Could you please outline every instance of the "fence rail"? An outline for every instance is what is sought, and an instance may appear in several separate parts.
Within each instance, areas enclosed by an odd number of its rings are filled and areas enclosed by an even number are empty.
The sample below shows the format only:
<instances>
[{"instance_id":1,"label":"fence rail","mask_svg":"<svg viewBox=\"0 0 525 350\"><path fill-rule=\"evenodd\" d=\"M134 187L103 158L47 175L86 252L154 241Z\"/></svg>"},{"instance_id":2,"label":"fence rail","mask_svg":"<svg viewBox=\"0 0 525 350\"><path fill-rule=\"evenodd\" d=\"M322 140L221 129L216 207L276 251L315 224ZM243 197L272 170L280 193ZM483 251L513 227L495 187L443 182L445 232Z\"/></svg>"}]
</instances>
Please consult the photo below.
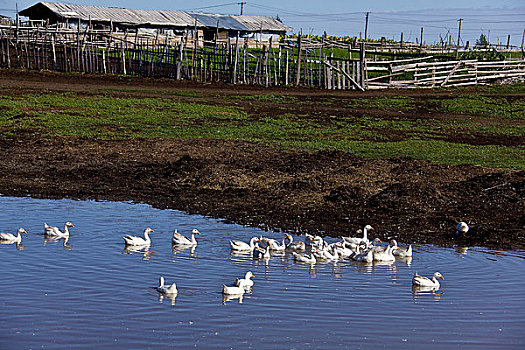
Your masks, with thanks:
<instances>
[{"instance_id":1,"label":"fence rail","mask_svg":"<svg viewBox=\"0 0 525 350\"><path fill-rule=\"evenodd\" d=\"M390 60L373 60L380 53L378 44L368 51L363 42L355 45L332 42L315 42L301 38L283 43L259 42L254 45L239 37L222 40L205 41L198 37L194 38L187 32L182 36L133 34L108 30L77 29L37 26L26 27L0 26L0 67L87 73L118 74L170 78L203 82L224 82L271 86L282 85L308 86L325 89L364 89L394 87L429 87L486 83L499 79L525 76L525 60L490 62L481 62L474 60L456 60L441 62L432 56L403 58L398 59L390 52L382 52ZM334 47L346 53L340 57L334 57Z\"/></svg>"}]
</instances>

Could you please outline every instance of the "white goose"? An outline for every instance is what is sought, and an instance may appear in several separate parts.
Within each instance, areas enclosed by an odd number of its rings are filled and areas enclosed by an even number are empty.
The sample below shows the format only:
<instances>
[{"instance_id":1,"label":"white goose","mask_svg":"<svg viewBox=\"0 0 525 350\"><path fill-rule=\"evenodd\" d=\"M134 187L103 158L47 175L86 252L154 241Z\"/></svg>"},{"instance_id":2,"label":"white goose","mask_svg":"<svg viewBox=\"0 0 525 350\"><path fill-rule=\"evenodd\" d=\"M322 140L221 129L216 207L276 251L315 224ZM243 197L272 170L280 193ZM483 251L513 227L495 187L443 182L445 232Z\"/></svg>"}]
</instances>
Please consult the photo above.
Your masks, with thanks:
<instances>
[{"instance_id":1,"label":"white goose","mask_svg":"<svg viewBox=\"0 0 525 350\"><path fill-rule=\"evenodd\" d=\"M314 264L318 261L317 260L314 255L312 255L300 254L296 252L292 252L295 261L312 264Z\"/></svg>"},{"instance_id":2,"label":"white goose","mask_svg":"<svg viewBox=\"0 0 525 350\"><path fill-rule=\"evenodd\" d=\"M75 226L69 221L65 223L63 232L57 227L46 225L48 224L44 223L44 230L45 228L44 234L48 236L52 236L63 237L69 236L69 232L68 227L73 227Z\"/></svg>"},{"instance_id":3,"label":"white goose","mask_svg":"<svg viewBox=\"0 0 525 350\"><path fill-rule=\"evenodd\" d=\"M254 284L254 282L250 279L255 276L253 274L251 271L248 271L245 275L245 277L241 279L237 278L235 284L235 286L242 287L246 289L247 289L251 288Z\"/></svg>"},{"instance_id":4,"label":"white goose","mask_svg":"<svg viewBox=\"0 0 525 350\"><path fill-rule=\"evenodd\" d=\"M359 262L371 263L374 259L374 251L373 249L369 249L366 253L361 253L360 250L360 246L358 246L357 249L356 253L350 257L353 260Z\"/></svg>"},{"instance_id":5,"label":"white goose","mask_svg":"<svg viewBox=\"0 0 525 350\"><path fill-rule=\"evenodd\" d=\"M245 288L241 286L226 286L224 283L223 285L223 294L228 295L235 295L244 294L245 292Z\"/></svg>"},{"instance_id":6,"label":"white goose","mask_svg":"<svg viewBox=\"0 0 525 350\"><path fill-rule=\"evenodd\" d=\"M401 258L410 257L412 257L413 253L412 249L412 245L409 245L409 247L407 249L399 248L395 239L392 239L391 242L392 246L393 244L394 249L392 252L394 256L397 256Z\"/></svg>"},{"instance_id":7,"label":"white goose","mask_svg":"<svg viewBox=\"0 0 525 350\"><path fill-rule=\"evenodd\" d=\"M304 251L306 250L306 246L304 242L302 241L294 241L292 236L288 234L286 234L286 235L290 242L286 245L286 249L288 250L295 251Z\"/></svg>"},{"instance_id":8,"label":"white goose","mask_svg":"<svg viewBox=\"0 0 525 350\"><path fill-rule=\"evenodd\" d=\"M462 234L463 235L467 233L469 229L469 227L466 222L460 221L456 226L456 235Z\"/></svg>"},{"instance_id":9,"label":"white goose","mask_svg":"<svg viewBox=\"0 0 525 350\"><path fill-rule=\"evenodd\" d=\"M354 251L348 248L343 241L339 242L332 248L338 250L338 253L341 259L344 259L349 257L353 255L354 253Z\"/></svg>"},{"instance_id":10,"label":"white goose","mask_svg":"<svg viewBox=\"0 0 525 350\"><path fill-rule=\"evenodd\" d=\"M149 236L150 233L154 232L154 230L150 228L146 228L144 231L144 238L137 236L133 236L129 235L123 236L126 245L143 246L149 245L151 244L151 240Z\"/></svg>"},{"instance_id":11,"label":"white goose","mask_svg":"<svg viewBox=\"0 0 525 350\"><path fill-rule=\"evenodd\" d=\"M271 257L270 250L270 245L266 246L266 249L263 249L259 247L257 243L256 242L253 252L253 258L259 258L268 259Z\"/></svg>"},{"instance_id":12,"label":"white goose","mask_svg":"<svg viewBox=\"0 0 525 350\"><path fill-rule=\"evenodd\" d=\"M370 230L374 230L374 228L370 225L366 225L363 229L363 236L362 238L358 237L342 237L343 239L346 243L355 244L359 245L360 244L364 244L368 245L369 244L368 235L368 231Z\"/></svg>"},{"instance_id":13,"label":"white goose","mask_svg":"<svg viewBox=\"0 0 525 350\"><path fill-rule=\"evenodd\" d=\"M328 249L328 246L326 242L323 243L325 243L323 249L314 249L313 248L312 253L316 258L328 260L335 261L339 260L339 254L337 250L332 251L331 253Z\"/></svg>"},{"instance_id":14,"label":"white goose","mask_svg":"<svg viewBox=\"0 0 525 350\"><path fill-rule=\"evenodd\" d=\"M263 247L269 246L271 251L284 251L286 247L285 242L286 237L287 239L287 234L283 234L281 240L281 244L280 244L274 239L263 237L260 238L260 242L262 243Z\"/></svg>"},{"instance_id":15,"label":"white goose","mask_svg":"<svg viewBox=\"0 0 525 350\"><path fill-rule=\"evenodd\" d=\"M191 238L189 239L180 234L177 230L176 228L175 230L172 239L172 243L178 245L197 245L197 242L194 235L199 234L200 236L200 232L196 229L193 229L191 234Z\"/></svg>"},{"instance_id":16,"label":"white goose","mask_svg":"<svg viewBox=\"0 0 525 350\"><path fill-rule=\"evenodd\" d=\"M391 262L395 261L395 257L392 252L393 250L398 248L392 246L388 246L386 250L385 251L377 252L374 251L373 255L373 259L374 261Z\"/></svg>"},{"instance_id":17,"label":"white goose","mask_svg":"<svg viewBox=\"0 0 525 350\"><path fill-rule=\"evenodd\" d=\"M260 241L258 237L252 237L250 240L249 244L245 242L238 240L231 240L229 241L231 249L236 251L240 251L251 252L255 249L255 242L256 242Z\"/></svg>"},{"instance_id":18,"label":"white goose","mask_svg":"<svg viewBox=\"0 0 525 350\"><path fill-rule=\"evenodd\" d=\"M444 277L439 272L435 272L432 277L432 279L422 276L421 276L416 273L415 273L411 283L416 286L438 288L440 287L440 284L437 278L442 278L440 279L444 280Z\"/></svg>"},{"instance_id":19,"label":"white goose","mask_svg":"<svg viewBox=\"0 0 525 350\"><path fill-rule=\"evenodd\" d=\"M305 236L309 246L311 247L322 248L323 246L324 241L322 237L318 236L314 236L309 234L306 234Z\"/></svg>"},{"instance_id":20,"label":"white goose","mask_svg":"<svg viewBox=\"0 0 525 350\"><path fill-rule=\"evenodd\" d=\"M5 244L10 243L20 243L22 238L21 234L24 233L28 234L27 233L24 228L19 228L16 236L10 233L0 233L0 241Z\"/></svg>"},{"instance_id":21,"label":"white goose","mask_svg":"<svg viewBox=\"0 0 525 350\"><path fill-rule=\"evenodd\" d=\"M161 276L159 279L159 286L155 288L159 293L168 294L177 294L178 292L176 285L176 283L172 283L170 286L166 286L165 284L164 277Z\"/></svg>"}]
</instances>

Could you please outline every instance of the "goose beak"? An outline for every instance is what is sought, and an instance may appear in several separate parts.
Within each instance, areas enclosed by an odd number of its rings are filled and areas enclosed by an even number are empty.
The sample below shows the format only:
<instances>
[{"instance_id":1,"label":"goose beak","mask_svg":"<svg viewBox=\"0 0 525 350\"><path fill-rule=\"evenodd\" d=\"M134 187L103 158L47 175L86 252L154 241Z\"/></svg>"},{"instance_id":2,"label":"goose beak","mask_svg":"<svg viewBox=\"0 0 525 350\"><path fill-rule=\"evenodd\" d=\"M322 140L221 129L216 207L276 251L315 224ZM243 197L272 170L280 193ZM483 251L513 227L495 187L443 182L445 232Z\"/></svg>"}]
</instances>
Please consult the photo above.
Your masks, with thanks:
<instances>
[{"instance_id":1,"label":"goose beak","mask_svg":"<svg viewBox=\"0 0 525 350\"><path fill-rule=\"evenodd\" d=\"M443 281L444 279L444 277L442 276L440 276Z\"/></svg>"},{"instance_id":2,"label":"goose beak","mask_svg":"<svg viewBox=\"0 0 525 350\"><path fill-rule=\"evenodd\" d=\"M151 231L151 232L155 232L152 228Z\"/></svg>"}]
</instances>

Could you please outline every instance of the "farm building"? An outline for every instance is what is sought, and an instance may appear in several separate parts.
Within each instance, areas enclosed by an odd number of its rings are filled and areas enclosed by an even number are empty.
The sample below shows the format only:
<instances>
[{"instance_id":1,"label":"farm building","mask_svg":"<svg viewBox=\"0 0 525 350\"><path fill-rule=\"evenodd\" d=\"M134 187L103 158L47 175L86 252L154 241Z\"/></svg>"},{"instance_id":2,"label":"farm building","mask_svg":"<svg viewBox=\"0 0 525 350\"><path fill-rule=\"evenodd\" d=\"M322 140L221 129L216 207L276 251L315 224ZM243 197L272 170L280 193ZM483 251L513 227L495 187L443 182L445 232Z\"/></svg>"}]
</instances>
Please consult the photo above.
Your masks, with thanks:
<instances>
[{"instance_id":1,"label":"farm building","mask_svg":"<svg viewBox=\"0 0 525 350\"><path fill-rule=\"evenodd\" d=\"M0 15L0 25L10 25L11 23L11 22L10 18L6 16Z\"/></svg>"},{"instance_id":2,"label":"farm building","mask_svg":"<svg viewBox=\"0 0 525 350\"><path fill-rule=\"evenodd\" d=\"M20 15L27 17L31 20L48 20L50 24L56 24L72 28L78 28L79 22L82 29L90 25L97 29L104 29L111 28L115 31L126 31L140 33L168 33L180 36L188 32L193 36L193 32L197 29L199 39L209 40L240 36L247 39L252 38L265 41L271 37L275 39L293 29L271 17L258 16L209 14L180 11L146 10L118 8L48 2L40 2L19 12Z\"/></svg>"}]
</instances>

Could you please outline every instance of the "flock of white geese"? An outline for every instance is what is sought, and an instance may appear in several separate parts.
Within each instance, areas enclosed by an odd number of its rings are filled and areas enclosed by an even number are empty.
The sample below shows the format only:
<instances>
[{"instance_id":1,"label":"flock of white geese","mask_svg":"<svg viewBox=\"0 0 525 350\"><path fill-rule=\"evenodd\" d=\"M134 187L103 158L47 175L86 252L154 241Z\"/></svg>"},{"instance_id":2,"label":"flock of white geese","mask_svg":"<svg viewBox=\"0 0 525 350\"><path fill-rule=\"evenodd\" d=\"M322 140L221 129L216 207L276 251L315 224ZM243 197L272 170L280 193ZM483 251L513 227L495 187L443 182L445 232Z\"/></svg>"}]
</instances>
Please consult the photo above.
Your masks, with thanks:
<instances>
[{"instance_id":1,"label":"flock of white geese","mask_svg":"<svg viewBox=\"0 0 525 350\"><path fill-rule=\"evenodd\" d=\"M379 238L369 240L368 232L374 229L371 225L366 225L362 231L362 237L341 237L340 241L329 244L321 237L306 234L305 241L294 241L291 235L284 233L280 242L274 239L263 237L252 237L249 242L234 240L229 241L231 251L251 253L254 258L267 259L271 258L271 252L291 251L295 261L310 264L315 264L322 261L336 261L344 259L348 259L358 262L370 263L375 262L394 262L397 258L412 258L413 252L411 244L406 248L400 248L394 239L385 248ZM222 289L223 294L228 296L242 295L253 286L253 273L249 270L243 278L237 278L231 287L223 284ZM438 278L444 279L440 272L435 272L431 278L425 277L415 273L412 279L412 285L427 291L434 291L440 288ZM123 236L126 247L144 248L150 246L152 241L149 235L155 231L150 228L145 228L143 237L129 235ZM175 230L172 236L172 245L183 246L195 247L198 243L195 236L201 234L197 229L193 229L189 238L184 236ZM75 226L70 222L66 222L63 231L56 227L44 224L44 236L69 239L69 228ZM22 234L28 234L23 228L19 228L16 235L9 233L0 233L0 244L21 244ZM160 293L168 296L175 296L178 292L176 284L166 285L164 277L160 277L159 284L155 289ZM461 222L456 226L457 234L465 234L468 230L468 226L465 222Z\"/></svg>"}]
</instances>

